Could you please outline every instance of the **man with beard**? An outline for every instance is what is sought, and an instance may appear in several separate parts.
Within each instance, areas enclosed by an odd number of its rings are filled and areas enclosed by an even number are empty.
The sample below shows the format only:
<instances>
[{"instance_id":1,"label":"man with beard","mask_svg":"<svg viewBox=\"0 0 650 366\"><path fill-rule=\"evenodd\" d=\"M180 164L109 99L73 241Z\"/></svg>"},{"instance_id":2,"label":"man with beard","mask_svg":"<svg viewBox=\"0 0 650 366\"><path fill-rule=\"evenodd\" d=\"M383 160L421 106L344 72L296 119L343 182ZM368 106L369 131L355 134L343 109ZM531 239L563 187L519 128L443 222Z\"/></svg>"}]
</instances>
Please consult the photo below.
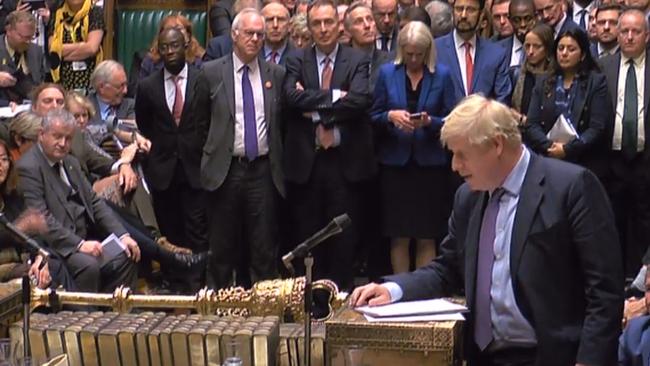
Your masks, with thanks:
<instances>
[{"instance_id":1,"label":"man with beard","mask_svg":"<svg viewBox=\"0 0 650 366\"><path fill-rule=\"evenodd\" d=\"M522 65L525 57L525 52L523 45L525 39L526 33L532 29L536 24L535 12L533 0L511 0L509 8L509 17L514 29L513 35L500 42L506 51L507 64L509 65L509 73L511 77L513 87L516 81L519 67Z\"/></svg>"},{"instance_id":2,"label":"man with beard","mask_svg":"<svg viewBox=\"0 0 650 366\"><path fill-rule=\"evenodd\" d=\"M597 42L591 45L591 52L594 58L600 58L606 56L615 54L619 49L617 40L619 31L617 26L622 7L616 4L611 4L598 7L595 14L596 21L596 34Z\"/></svg>"},{"instance_id":3,"label":"man with beard","mask_svg":"<svg viewBox=\"0 0 650 366\"><path fill-rule=\"evenodd\" d=\"M492 98L509 105L512 87L508 72L507 52L502 46L480 38L477 34L480 14L484 6L484 0L457 0L453 5L454 29L452 33L436 39L436 47L438 51L438 62L446 65L451 71L456 104L465 96L475 93L482 93L487 97Z\"/></svg>"}]
</instances>

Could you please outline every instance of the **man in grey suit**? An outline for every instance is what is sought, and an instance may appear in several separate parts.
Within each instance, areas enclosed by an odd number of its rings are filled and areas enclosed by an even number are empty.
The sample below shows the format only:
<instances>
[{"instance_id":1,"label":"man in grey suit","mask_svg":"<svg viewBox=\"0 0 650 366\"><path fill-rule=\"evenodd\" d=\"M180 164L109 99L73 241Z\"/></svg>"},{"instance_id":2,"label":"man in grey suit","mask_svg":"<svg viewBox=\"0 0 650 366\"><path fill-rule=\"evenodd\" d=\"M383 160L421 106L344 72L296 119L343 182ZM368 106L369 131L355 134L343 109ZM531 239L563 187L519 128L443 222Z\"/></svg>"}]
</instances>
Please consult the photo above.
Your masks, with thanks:
<instances>
[{"instance_id":1,"label":"man in grey suit","mask_svg":"<svg viewBox=\"0 0 650 366\"><path fill-rule=\"evenodd\" d=\"M6 34L0 37L0 99L6 103L11 102L21 104L23 100L28 99L33 88L43 82L47 71L42 48L31 42L36 30L36 21L32 13L21 11L14 11L6 18Z\"/></svg>"},{"instance_id":2,"label":"man in grey suit","mask_svg":"<svg viewBox=\"0 0 650 366\"><path fill-rule=\"evenodd\" d=\"M209 239L212 255L209 266L209 278L218 289L230 283L233 268L241 256L248 256L252 282L264 279L273 278L277 275L277 216L278 194L285 196L284 180L281 164L282 151L280 117L281 93L284 72L281 67L267 62L258 56L264 41L265 21L256 9L244 9L235 18L232 29L233 53L203 65L203 76L207 78L212 99L211 122L203 129L208 133L201 161L201 183L209 193L208 205Z\"/></svg>"},{"instance_id":3,"label":"man in grey suit","mask_svg":"<svg viewBox=\"0 0 650 366\"><path fill-rule=\"evenodd\" d=\"M49 231L43 236L54 251L63 258L80 291L103 292L110 292L120 285L134 286L137 275L136 266L132 263L140 260L140 251L138 246L105 203L94 194L88 181L83 175L78 160L68 154L76 126L75 120L68 112L55 110L48 113L43 119L43 130L39 133L38 144L22 156L17 165L21 183L19 189L24 196L27 206L44 213ZM102 257L103 245L94 239L101 240L111 233L117 235L125 245L126 250L113 258L105 261Z\"/></svg>"}]
</instances>

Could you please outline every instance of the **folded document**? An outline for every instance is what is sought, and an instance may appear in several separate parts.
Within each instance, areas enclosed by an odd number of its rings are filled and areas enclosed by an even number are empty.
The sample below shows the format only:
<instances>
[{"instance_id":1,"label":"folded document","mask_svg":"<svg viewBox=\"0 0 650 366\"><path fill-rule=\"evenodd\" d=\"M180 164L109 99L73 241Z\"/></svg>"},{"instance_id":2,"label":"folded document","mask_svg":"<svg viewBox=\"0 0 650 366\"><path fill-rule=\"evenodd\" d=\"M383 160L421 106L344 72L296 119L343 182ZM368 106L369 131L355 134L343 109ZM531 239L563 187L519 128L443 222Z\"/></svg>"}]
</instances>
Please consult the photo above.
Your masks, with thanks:
<instances>
[{"instance_id":1,"label":"folded document","mask_svg":"<svg viewBox=\"0 0 650 366\"><path fill-rule=\"evenodd\" d=\"M468 311L466 307L443 299L433 299L429 300L425 300L405 302L400 302L379 306L369 307L371 306L364 306L354 309L363 314L368 318L369 315L374 321L425 321L448 320L461 320L462 316L460 313ZM403 319L397 320L390 318L401 318ZM405 318L413 317L413 319L405 319Z\"/></svg>"}]
</instances>

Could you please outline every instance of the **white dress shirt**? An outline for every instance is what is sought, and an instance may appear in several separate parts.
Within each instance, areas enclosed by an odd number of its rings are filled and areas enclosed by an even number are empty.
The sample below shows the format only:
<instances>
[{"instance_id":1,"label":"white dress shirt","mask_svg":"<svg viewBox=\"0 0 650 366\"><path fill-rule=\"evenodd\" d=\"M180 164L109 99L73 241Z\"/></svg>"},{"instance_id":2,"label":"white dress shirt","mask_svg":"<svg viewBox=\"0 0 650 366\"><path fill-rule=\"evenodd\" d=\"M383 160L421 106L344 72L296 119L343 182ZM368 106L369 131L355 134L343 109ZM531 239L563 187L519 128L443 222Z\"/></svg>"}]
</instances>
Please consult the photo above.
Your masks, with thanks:
<instances>
[{"instance_id":1,"label":"white dress shirt","mask_svg":"<svg viewBox=\"0 0 650 366\"><path fill-rule=\"evenodd\" d=\"M619 69L619 74L617 86L614 133L613 134L612 149L620 151L622 146L622 135L623 129L622 120L624 111L625 89L626 79L629 65L627 63L629 59L621 54ZM643 151L645 143L644 114L644 88L645 82L644 78L645 74L645 51L641 55L634 60L634 66L636 78L637 90L637 109L638 113L637 124L637 151Z\"/></svg>"},{"instance_id":2,"label":"white dress shirt","mask_svg":"<svg viewBox=\"0 0 650 366\"><path fill-rule=\"evenodd\" d=\"M174 75L170 73L167 69L164 69L164 81L165 95L168 108L173 114L173 109L175 98L176 89L176 85L174 79ZM178 75L180 78L179 83L183 98L182 100L185 101L186 90L188 75L188 69L187 62L181 71L180 71Z\"/></svg>"},{"instance_id":3,"label":"white dress shirt","mask_svg":"<svg viewBox=\"0 0 650 366\"><path fill-rule=\"evenodd\" d=\"M584 8L574 1L573 4L573 20L576 24L580 25L580 20L584 15L585 30L589 30L590 13L594 5L594 1L591 2ZM586 11L586 13L581 13L582 9Z\"/></svg>"},{"instance_id":4,"label":"white dress shirt","mask_svg":"<svg viewBox=\"0 0 650 366\"><path fill-rule=\"evenodd\" d=\"M465 56L466 52L466 49L464 45L465 42L469 42L471 46L470 52L473 64L475 65L476 56L476 52L477 38L475 34L470 40L466 41L458 35L455 29L453 32L453 40L454 40L457 57L461 73L464 88L467 96L467 83L466 60Z\"/></svg>"},{"instance_id":5,"label":"white dress shirt","mask_svg":"<svg viewBox=\"0 0 650 366\"><path fill-rule=\"evenodd\" d=\"M258 155L261 156L268 154L268 144L267 139L268 131L265 119L264 98L262 80L260 72L259 62L256 57L251 63L246 64L249 68L248 74L252 89L255 108L255 114L258 149ZM245 151L245 127L243 97L242 82L244 64L233 52L233 69L235 96L235 131L233 151L233 156L246 156Z\"/></svg>"},{"instance_id":6,"label":"white dress shirt","mask_svg":"<svg viewBox=\"0 0 650 366\"><path fill-rule=\"evenodd\" d=\"M510 67L519 66L521 62L519 61L523 60L524 51L523 46L523 45L519 39L515 36L513 36L513 42L511 52L511 56Z\"/></svg>"}]
</instances>

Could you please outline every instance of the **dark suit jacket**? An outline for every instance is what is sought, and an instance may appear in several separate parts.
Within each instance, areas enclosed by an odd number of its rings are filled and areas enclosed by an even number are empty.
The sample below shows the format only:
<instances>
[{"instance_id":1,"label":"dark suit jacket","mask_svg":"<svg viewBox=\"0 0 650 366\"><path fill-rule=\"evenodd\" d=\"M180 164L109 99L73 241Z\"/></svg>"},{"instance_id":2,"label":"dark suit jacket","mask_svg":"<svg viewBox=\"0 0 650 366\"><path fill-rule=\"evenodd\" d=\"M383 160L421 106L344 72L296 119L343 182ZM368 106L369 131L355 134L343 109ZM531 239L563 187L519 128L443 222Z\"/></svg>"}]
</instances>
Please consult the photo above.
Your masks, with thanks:
<instances>
[{"instance_id":1,"label":"dark suit jacket","mask_svg":"<svg viewBox=\"0 0 650 366\"><path fill-rule=\"evenodd\" d=\"M90 133L96 143L99 144L111 135L112 135L112 130L114 126L111 127L107 126L106 121L102 120L102 117L97 94L92 91L87 97L93 105L96 111L95 116L91 118L86 127L86 128ZM116 117L119 119L135 119L135 101L131 98L124 98L118 107L116 113Z\"/></svg>"},{"instance_id":2,"label":"dark suit jacket","mask_svg":"<svg viewBox=\"0 0 650 366\"><path fill-rule=\"evenodd\" d=\"M412 134L399 130L388 119L388 112L392 110L407 109L406 82L406 73L405 66L389 63L381 67L374 95L374 103L370 112L373 122L378 129L376 142L380 162L387 165L405 166L411 157L421 166L444 165L447 161L447 155L439 141L441 128L443 123L442 118L446 116L454 106L453 93L451 89L447 87L451 81L451 77L448 68L441 64L436 65L435 73L431 73L425 66L420 94L418 102L417 112L426 111L431 118L431 125L417 129Z\"/></svg>"},{"instance_id":3,"label":"dark suit jacket","mask_svg":"<svg viewBox=\"0 0 650 366\"><path fill-rule=\"evenodd\" d=\"M321 90L315 48L311 47L294 52L287 61L286 67L287 73L284 84L285 100L291 113L287 120L287 127L284 148L284 160L285 174L288 181L301 184L308 181L316 154L315 147L315 131L316 127L311 118L305 118L302 113L315 111L319 112L322 124L326 127L336 126L340 129L341 139L339 150L344 177L349 181L354 182L366 179L375 174L376 168L372 144L372 131L365 115L371 101L369 94L368 80L369 74L369 61L367 55L363 52L343 45L339 45L332 76L331 89L340 89L349 93L333 104L331 91ZM304 90L296 89L297 81L303 86Z\"/></svg>"},{"instance_id":4,"label":"dark suit jacket","mask_svg":"<svg viewBox=\"0 0 650 366\"><path fill-rule=\"evenodd\" d=\"M572 366L577 362L592 365L614 365L616 358L616 348L623 306L623 279L622 264L613 214L605 192L597 178L586 169L554 159L544 158L532 154L519 197L510 250L510 269L514 294L518 308L534 329L537 340L537 355L536 366ZM475 293L478 243L483 210L487 201L487 193L471 191L466 183L457 190L447 236L441 244L440 255L431 263L411 273L389 276L386 280L396 282L403 290L403 301L444 296L464 288L470 312L467 316L466 351L471 364L477 351L473 338L473 321L472 312L475 305Z\"/></svg>"},{"instance_id":5,"label":"dark suit jacket","mask_svg":"<svg viewBox=\"0 0 650 366\"><path fill-rule=\"evenodd\" d=\"M70 189L55 173L37 144L18 160L17 167L20 180L19 190L24 196L26 205L45 214L48 230L44 238L54 250L62 256L66 257L77 251L77 246L81 241L86 239L87 232L77 230L75 223L75 217L68 202L68 197ZM127 233L108 206L93 192L90 184L83 174L78 161L73 157L68 155L63 161L68 178L77 191L85 209L87 222L95 232L101 231L107 234L112 233L121 236Z\"/></svg>"},{"instance_id":6,"label":"dark suit jacket","mask_svg":"<svg viewBox=\"0 0 650 366\"><path fill-rule=\"evenodd\" d=\"M0 98L7 100L12 100L20 104L25 99L30 99L30 94L33 88L44 81L47 73L46 61L43 52L42 48L32 43L29 47L25 54L26 63L30 74L23 78L17 77L17 83L12 87L4 88L0 88ZM16 77L17 66L9 54L5 44L5 34L0 37L0 71L8 72Z\"/></svg>"},{"instance_id":7,"label":"dark suit jacket","mask_svg":"<svg viewBox=\"0 0 650 366\"><path fill-rule=\"evenodd\" d=\"M614 119L617 103L617 96L619 72L619 66L621 58L621 53L617 52L616 54L604 57L599 60L603 72L606 78L609 95L613 112L612 119L612 124ZM650 104L650 52L646 50L646 58L644 82L644 111L648 111ZM650 175L650 138L646 138L642 164L649 167L648 172ZM645 136L650 136L650 113L645 112L644 115L645 119L644 122ZM606 137L607 141L611 146L613 127L608 133Z\"/></svg>"},{"instance_id":8,"label":"dark suit jacket","mask_svg":"<svg viewBox=\"0 0 650 366\"><path fill-rule=\"evenodd\" d=\"M647 330L650 325L650 316L646 315L632 319L627 326L621 336L618 353L619 365L624 366L650 366L650 331Z\"/></svg>"},{"instance_id":9,"label":"dark suit jacket","mask_svg":"<svg viewBox=\"0 0 650 366\"><path fill-rule=\"evenodd\" d=\"M472 93L481 93L488 98L492 98L509 105L512 89L511 81L508 75L509 64L507 61L506 53L502 46L481 38L477 36L472 85ZM438 63L442 63L449 68L451 73L454 93L455 93L454 102L457 103L466 95L459 62L457 58L453 32L450 33L435 40L438 57Z\"/></svg>"},{"instance_id":10,"label":"dark suit jacket","mask_svg":"<svg viewBox=\"0 0 650 366\"><path fill-rule=\"evenodd\" d=\"M235 128L235 89L233 71L233 54L204 64L203 75L208 82L210 88L211 110L211 117L207 124L201 128L207 136L201 161L201 183L206 190L212 191L218 189L224 181L228 173L233 155L233 151ZM261 79L264 96L264 109L268 135L269 156L273 181L277 190L281 195L285 197L284 178L282 167L282 123L281 112L282 84L285 73L282 67L267 62L258 58Z\"/></svg>"},{"instance_id":11,"label":"dark suit jacket","mask_svg":"<svg viewBox=\"0 0 650 366\"><path fill-rule=\"evenodd\" d=\"M209 10L209 24L212 36L229 35L231 29L231 25L234 15L232 12L233 0L220 0L216 2L216 4L211 6Z\"/></svg>"},{"instance_id":12,"label":"dark suit jacket","mask_svg":"<svg viewBox=\"0 0 650 366\"><path fill-rule=\"evenodd\" d=\"M560 30L557 35L558 36L569 30L577 29L581 29L584 33L584 29L581 28L579 24L575 23L572 18L568 13L567 16L566 20L560 29Z\"/></svg>"},{"instance_id":13,"label":"dark suit jacket","mask_svg":"<svg viewBox=\"0 0 650 366\"><path fill-rule=\"evenodd\" d=\"M395 57L394 53L390 52L386 52L375 48L372 52L371 56L370 67L369 85L370 95L374 94L375 87L379 73L382 65L394 59Z\"/></svg>"},{"instance_id":14,"label":"dark suit jacket","mask_svg":"<svg viewBox=\"0 0 650 366\"><path fill-rule=\"evenodd\" d=\"M605 76L597 72L592 72L586 77L580 78L578 81L576 94L571 112L571 121L580 137L564 145L566 160L586 166L594 171L598 176L602 176L606 168L605 156L609 145L606 136L611 134L613 122L613 113ZM549 91L546 85L548 76L542 76L536 81L528 111L528 120L525 141L537 153L545 155L552 142L546 136L555 123L560 114L555 105L556 94L554 81ZM551 76L554 80L555 76Z\"/></svg>"},{"instance_id":15,"label":"dark suit jacket","mask_svg":"<svg viewBox=\"0 0 650 366\"><path fill-rule=\"evenodd\" d=\"M92 181L96 178L102 178L110 175L112 166L115 162L115 160L97 146L94 147L90 145L93 141L86 141L86 139L81 131L78 130L74 133L69 154L77 159L81 169L87 179Z\"/></svg>"},{"instance_id":16,"label":"dark suit jacket","mask_svg":"<svg viewBox=\"0 0 650 366\"><path fill-rule=\"evenodd\" d=\"M232 53L232 40L229 32L226 34L222 35L211 38L208 42L205 53L203 57L203 62L207 61L214 60L218 59Z\"/></svg>"},{"instance_id":17,"label":"dark suit jacket","mask_svg":"<svg viewBox=\"0 0 650 366\"><path fill-rule=\"evenodd\" d=\"M166 102L164 82L164 70L160 70L141 81L138 88L136 100L136 117L139 129L152 143L151 151L147 155L143 163L144 173L150 186L155 190L161 191L169 188L173 175L179 161L184 169L187 180L191 187L197 189L201 188L199 177L199 171L202 147L205 141L205 137L200 130L200 126L206 125L210 117L210 109L209 92L206 80L198 77L201 71L188 65L188 77L182 114L179 125L176 124Z\"/></svg>"}]
</instances>

